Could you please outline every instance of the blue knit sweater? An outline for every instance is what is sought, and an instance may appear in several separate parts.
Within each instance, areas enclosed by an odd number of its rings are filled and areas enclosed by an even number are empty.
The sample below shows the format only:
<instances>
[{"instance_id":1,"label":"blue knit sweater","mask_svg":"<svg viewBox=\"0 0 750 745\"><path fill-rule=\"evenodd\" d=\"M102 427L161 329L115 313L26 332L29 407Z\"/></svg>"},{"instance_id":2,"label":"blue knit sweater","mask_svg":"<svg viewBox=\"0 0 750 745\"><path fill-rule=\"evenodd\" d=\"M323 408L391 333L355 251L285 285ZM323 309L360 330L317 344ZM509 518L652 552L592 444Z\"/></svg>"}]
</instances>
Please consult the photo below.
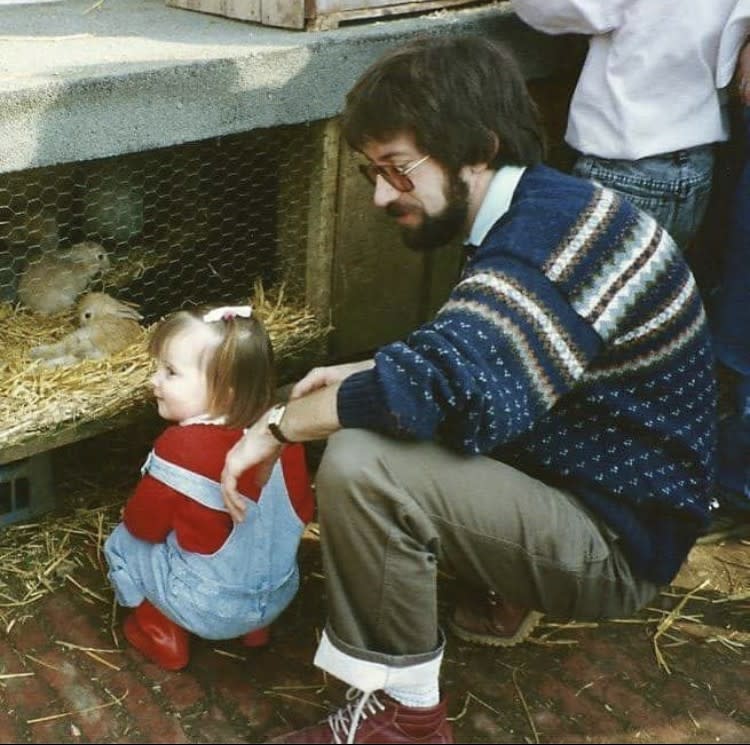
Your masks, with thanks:
<instances>
[{"instance_id":1,"label":"blue knit sweater","mask_svg":"<svg viewBox=\"0 0 750 745\"><path fill-rule=\"evenodd\" d=\"M347 378L338 393L338 412L342 426L371 429L399 437L433 439L461 452L493 456L553 485L570 490L617 532L635 574L659 583L670 581L708 521L715 449L716 385L704 311L692 276L671 238L652 220L611 191L540 165L524 171L507 212L493 225L482 244L468 256L461 279L435 318L402 341L383 347L375 356L375 368Z\"/></svg>"}]
</instances>

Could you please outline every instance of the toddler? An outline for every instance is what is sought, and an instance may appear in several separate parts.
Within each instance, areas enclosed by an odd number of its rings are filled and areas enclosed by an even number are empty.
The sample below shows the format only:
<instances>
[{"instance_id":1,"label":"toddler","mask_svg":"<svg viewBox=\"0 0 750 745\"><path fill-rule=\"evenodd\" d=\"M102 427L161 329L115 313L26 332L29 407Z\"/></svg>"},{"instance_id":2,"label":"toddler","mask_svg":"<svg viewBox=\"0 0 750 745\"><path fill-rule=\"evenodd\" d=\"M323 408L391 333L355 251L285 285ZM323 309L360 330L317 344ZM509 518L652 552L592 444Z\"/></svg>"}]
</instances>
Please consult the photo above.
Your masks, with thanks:
<instances>
[{"instance_id":1,"label":"toddler","mask_svg":"<svg viewBox=\"0 0 750 745\"><path fill-rule=\"evenodd\" d=\"M297 552L304 525L313 518L313 499L302 446L297 444L285 446L265 485L260 488L258 470L244 473L238 488L248 501L247 520L234 525L223 505L219 482L226 454L242 436L244 430L270 407L275 385L272 347L264 326L248 306L216 308L208 312L183 309L157 324L148 349L158 366L151 380L160 416L172 424L159 436L142 469L143 476L124 508L123 518L105 542L104 550L118 603L135 609L124 619L124 637L146 657L166 669L178 670L188 664L190 632L207 639L241 638L248 647L268 643L268 625L289 605L299 587Z\"/></svg>"}]
</instances>

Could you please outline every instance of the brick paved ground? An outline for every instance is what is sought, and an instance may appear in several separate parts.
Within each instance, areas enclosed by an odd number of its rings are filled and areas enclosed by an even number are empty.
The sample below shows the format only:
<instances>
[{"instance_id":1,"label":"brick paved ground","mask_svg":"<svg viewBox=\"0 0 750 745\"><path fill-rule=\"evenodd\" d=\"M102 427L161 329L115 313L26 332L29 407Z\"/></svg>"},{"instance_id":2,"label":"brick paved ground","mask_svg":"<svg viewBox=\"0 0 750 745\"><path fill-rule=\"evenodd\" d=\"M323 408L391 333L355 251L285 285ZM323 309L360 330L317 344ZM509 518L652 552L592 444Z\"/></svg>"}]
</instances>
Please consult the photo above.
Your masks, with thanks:
<instances>
[{"instance_id":1,"label":"brick paved ground","mask_svg":"<svg viewBox=\"0 0 750 745\"><path fill-rule=\"evenodd\" d=\"M750 742L750 542L735 541L696 548L674 587L675 595L661 597L662 610L644 611L634 622L579 626L542 625L535 634L536 641L505 651L478 649L449 636L443 678L459 742L649 743ZM179 673L164 672L127 647L115 652L121 616L112 624L111 593L95 560L85 562L65 585L34 603L31 617L0 638L0 742L195 743L262 742L281 731L315 721L341 700L343 687L310 664L325 612L317 539L308 536L300 549L304 580L300 594L274 628L272 645L262 650L245 650L235 642L213 643L195 640L190 667ZM657 663L654 635L658 624L684 595L707 578L712 583L683 606L679 617L656 641L670 673ZM443 581L442 612L450 612L452 582Z\"/></svg>"}]
</instances>

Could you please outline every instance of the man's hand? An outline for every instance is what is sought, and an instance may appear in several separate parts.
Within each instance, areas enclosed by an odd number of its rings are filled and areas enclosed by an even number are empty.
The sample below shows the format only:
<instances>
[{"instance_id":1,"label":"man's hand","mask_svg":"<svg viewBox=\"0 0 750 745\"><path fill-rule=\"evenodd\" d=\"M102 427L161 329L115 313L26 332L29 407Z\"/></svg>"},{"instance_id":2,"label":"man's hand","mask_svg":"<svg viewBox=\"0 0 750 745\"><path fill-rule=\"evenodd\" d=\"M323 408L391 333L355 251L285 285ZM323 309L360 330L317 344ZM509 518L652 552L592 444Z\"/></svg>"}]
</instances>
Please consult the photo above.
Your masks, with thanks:
<instances>
[{"instance_id":1,"label":"man's hand","mask_svg":"<svg viewBox=\"0 0 750 745\"><path fill-rule=\"evenodd\" d=\"M284 433L293 443L325 438L340 428L336 406L337 385L351 374L374 367L373 359L360 362L327 367L315 368L293 387L283 423ZM221 488L224 504L234 522L240 522L245 518L246 500L237 490L237 484L242 473L252 467L256 467L258 485L262 487L270 476L273 466L281 451L281 443L267 430L267 411L245 434L228 453L221 476Z\"/></svg>"},{"instance_id":2,"label":"man's hand","mask_svg":"<svg viewBox=\"0 0 750 745\"><path fill-rule=\"evenodd\" d=\"M370 369L374 366L374 360L369 359L363 361L324 367L313 368L307 375L295 384L290 395L290 400L301 398L316 390L338 384L346 378L357 372Z\"/></svg>"},{"instance_id":3,"label":"man's hand","mask_svg":"<svg viewBox=\"0 0 750 745\"><path fill-rule=\"evenodd\" d=\"M268 481L274 465L281 451L281 445L266 429L266 414L264 414L245 434L228 453L221 476L221 488L224 504L234 522L241 522L245 519L246 499L237 490L237 482L242 473L252 467L257 467L258 472L257 481L260 488Z\"/></svg>"}]
</instances>

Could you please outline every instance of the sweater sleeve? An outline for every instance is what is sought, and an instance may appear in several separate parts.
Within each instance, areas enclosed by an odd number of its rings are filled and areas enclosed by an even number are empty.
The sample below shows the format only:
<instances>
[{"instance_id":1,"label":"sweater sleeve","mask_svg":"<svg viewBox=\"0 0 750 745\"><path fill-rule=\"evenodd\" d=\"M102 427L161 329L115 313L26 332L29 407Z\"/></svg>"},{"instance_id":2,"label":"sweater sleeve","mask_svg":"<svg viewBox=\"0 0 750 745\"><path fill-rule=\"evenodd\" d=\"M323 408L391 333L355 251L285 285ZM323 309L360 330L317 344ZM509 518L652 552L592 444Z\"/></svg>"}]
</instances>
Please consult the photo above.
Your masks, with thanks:
<instances>
[{"instance_id":1,"label":"sweater sleeve","mask_svg":"<svg viewBox=\"0 0 750 745\"><path fill-rule=\"evenodd\" d=\"M167 536L174 526L175 517L181 501L183 497L179 493L147 474L140 481L125 506L123 518L124 523L130 533L139 539L149 542L157 543L165 541Z\"/></svg>"},{"instance_id":2,"label":"sweater sleeve","mask_svg":"<svg viewBox=\"0 0 750 745\"><path fill-rule=\"evenodd\" d=\"M536 29L551 34L576 33L590 35L597 35L612 31L621 24L625 6L631 0L512 0L513 9L524 22Z\"/></svg>"},{"instance_id":3,"label":"sweater sleeve","mask_svg":"<svg viewBox=\"0 0 750 745\"><path fill-rule=\"evenodd\" d=\"M435 319L412 333L406 341L388 345L375 354L375 368L350 376L340 387L337 402L341 425L378 430L392 435L420 439L436 439L464 453L488 453L530 429L583 375L589 363L602 347L601 339L539 268L514 259L496 259L474 267L455 288Z\"/></svg>"},{"instance_id":4,"label":"sweater sleeve","mask_svg":"<svg viewBox=\"0 0 750 745\"><path fill-rule=\"evenodd\" d=\"M221 547L231 531L232 521L226 513L210 509L147 474L141 480L126 505L123 518L126 526L134 536L150 542L164 542L170 532L174 531L178 542L182 548L198 553L213 553ZM172 426L166 429L154 443L154 452L170 462L189 469L214 480L218 480L226 451L239 435L225 428L198 425L191 427Z\"/></svg>"}]
</instances>

